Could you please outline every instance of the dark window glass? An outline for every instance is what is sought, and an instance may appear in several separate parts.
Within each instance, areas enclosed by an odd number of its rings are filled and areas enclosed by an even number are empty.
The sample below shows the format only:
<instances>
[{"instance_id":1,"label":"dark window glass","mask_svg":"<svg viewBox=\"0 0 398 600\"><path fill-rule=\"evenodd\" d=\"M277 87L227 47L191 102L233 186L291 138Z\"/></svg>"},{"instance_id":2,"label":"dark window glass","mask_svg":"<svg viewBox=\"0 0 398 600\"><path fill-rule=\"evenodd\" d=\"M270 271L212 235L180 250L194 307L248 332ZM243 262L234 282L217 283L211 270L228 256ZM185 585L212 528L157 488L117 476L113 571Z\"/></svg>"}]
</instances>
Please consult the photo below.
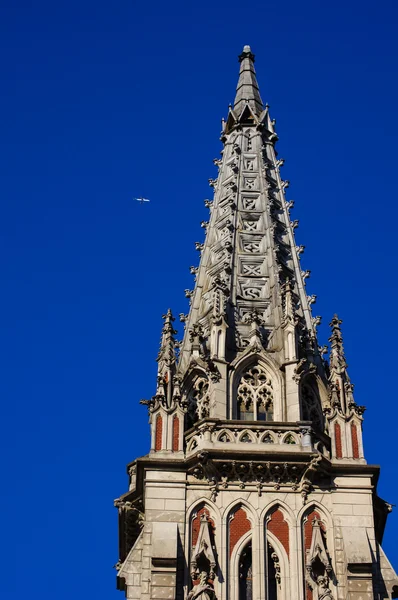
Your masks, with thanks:
<instances>
[{"instance_id":1,"label":"dark window glass","mask_svg":"<svg viewBox=\"0 0 398 600\"><path fill-rule=\"evenodd\" d=\"M238 419L243 420L253 420L254 418L253 405L251 401L247 406L243 401L239 405L238 415Z\"/></svg>"},{"instance_id":2,"label":"dark window glass","mask_svg":"<svg viewBox=\"0 0 398 600\"><path fill-rule=\"evenodd\" d=\"M253 600L252 589L252 547L250 542L245 548L242 553L240 558L239 565L239 600Z\"/></svg>"},{"instance_id":3,"label":"dark window glass","mask_svg":"<svg viewBox=\"0 0 398 600\"><path fill-rule=\"evenodd\" d=\"M272 546L268 546L267 569L267 581L268 591L267 600L277 600L277 588L276 571L275 560L278 560L275 553L271 547Z\"/></svg>"}]
</instances>

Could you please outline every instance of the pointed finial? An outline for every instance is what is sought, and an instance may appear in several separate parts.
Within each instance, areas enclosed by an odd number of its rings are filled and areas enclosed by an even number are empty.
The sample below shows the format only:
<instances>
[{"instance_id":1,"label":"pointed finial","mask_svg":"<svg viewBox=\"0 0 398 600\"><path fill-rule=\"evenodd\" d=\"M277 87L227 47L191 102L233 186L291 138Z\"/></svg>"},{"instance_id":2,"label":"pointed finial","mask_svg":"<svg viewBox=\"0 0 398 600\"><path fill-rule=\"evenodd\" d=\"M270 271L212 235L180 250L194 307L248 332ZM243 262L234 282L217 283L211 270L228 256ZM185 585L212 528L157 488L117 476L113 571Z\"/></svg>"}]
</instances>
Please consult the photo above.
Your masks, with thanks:
<instances>
[{"instance_id":1,"label":"pointed finial","mask_svg":"<svg viewBox=\"0 0 398 600\"><path fill-rule=\"evenodd\" d=\"M167 313L162 316L164 323L162 330L162 334L161 341L160 350L157 361L159 361L162 359L167 362L171 362L174 358L174 336L177 332L173 327L172 323L175 319L172 314L171 309L168 309Z\"/></svg>"},{"instance_id":2,"label":"pointed finial","mask_svg":"<svg viewBox=\"0 0 398 600\"><path fill-rule=\"evenodd\" d=\"M175 319L172 314L172 312L170 308L169 307L166 314L162 315L163 320L165 321L163 330L165 333L165 328L171 326L172 329L172 323Z\"/></svg>"},{"instance_id":3,"label":"pointed finial","mask_svg":"<svg viewBox=\"0 0 398 600\"><path fill-rule=\"evenodd\" d=\"M342 331L340 326L343 320L339 319L338 314L335 314L332 319L330 326L332 330L332 334L329 340L331 344L330 360L331 366L340 372L346 369L347 365L344 352Z\"/></svg>"},{"instance_id":4,"label":"pointed finial","mask_svg":"<svg viewBox=\"0 0 398 600\"><path fill-rule=\"evenodd\" d=\"M251 47L249 45L245 45L241 54L239 57L240 62L249 55L249 57L254 63L254 58L255 58L251 51Z\"/></svg>"}]
</instances>

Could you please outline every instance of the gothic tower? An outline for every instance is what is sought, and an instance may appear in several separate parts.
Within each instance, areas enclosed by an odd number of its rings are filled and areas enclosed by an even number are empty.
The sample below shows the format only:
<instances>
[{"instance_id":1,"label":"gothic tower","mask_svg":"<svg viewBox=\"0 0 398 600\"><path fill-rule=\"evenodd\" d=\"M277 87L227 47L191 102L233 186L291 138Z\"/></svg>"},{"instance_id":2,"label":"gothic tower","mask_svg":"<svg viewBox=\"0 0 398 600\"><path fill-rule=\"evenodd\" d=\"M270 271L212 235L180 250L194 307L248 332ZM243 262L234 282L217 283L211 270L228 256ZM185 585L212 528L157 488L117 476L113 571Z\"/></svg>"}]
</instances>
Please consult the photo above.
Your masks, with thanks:
<instances>
[{"instance_id":1,"label":"gothic tower","mask_svg":"<svg viewBox=\"0 0 398 600\"><path fill-rule=\"evenodd\" d=\"M195 279L194 289L185 291L190 303L189 315L179 315L185 327L183 342L176 343L171 310L164 316L155 395L147 402L151 432L151 452L128 465L129 491L114 502L119 510L120 548L117 582L128 599L215 600L349 600L397 598L398 580L380 545L390 505L378 497L376 490L379 468L366 462L362 441L363 407L356 404L346 364L339 317L334 316L331 322L330 353L318 345L317 329L320 319L310 309L316 298L305 293L308 273L300 268L300 256L305 247L295 245L295 229L298 223L290 218L292 203L285 200L288 183L279 174L284 161L277 158L275 125L261 99L250 46L245 46L239 58L240 72L235 101L223 123L221 158L214 161L219 170L217 179L209 181L215 197L206 201L210 221L201 223L206 232L205 242L195 244L200 254L199 267L190 267Z\"/></svg>"}]
</instances>

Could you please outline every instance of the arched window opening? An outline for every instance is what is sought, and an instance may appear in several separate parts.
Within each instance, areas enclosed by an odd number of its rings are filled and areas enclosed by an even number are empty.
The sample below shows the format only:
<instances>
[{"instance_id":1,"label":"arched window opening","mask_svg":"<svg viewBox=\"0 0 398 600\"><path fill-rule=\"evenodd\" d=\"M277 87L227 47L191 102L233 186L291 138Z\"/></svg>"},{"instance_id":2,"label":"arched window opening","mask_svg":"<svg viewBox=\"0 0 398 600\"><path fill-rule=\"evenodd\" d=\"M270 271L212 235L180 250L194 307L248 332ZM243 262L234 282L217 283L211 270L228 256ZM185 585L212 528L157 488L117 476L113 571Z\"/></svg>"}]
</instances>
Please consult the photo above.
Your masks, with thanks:
<instances>
[{"instance_id":1,"label":"arched window opening","mask_svg":"<svg viewBox=\"0 0 398 600\"><path fill-rule=\"evenodd\" d=\"M239 600L253 600L252 577L252 545L250 541L242 551L239 562Z\"/></svg>"},{"instance_id":2,"label":"arched window opening","mask_svg":"<svg viewBox=\"0 0 398 600\"><path fill-rule=\"evenodd\" d=\"M304 384L301 389L302 411L302 415L303 420L308 421L312 421L314 427L320 431L324 430L323 418L320 399L311 386Z\"/></svg>"},{"instance_id":3,"label":"arched window opening","mask_svg":"<svg viewBox=\"0 0 398 600\"><path fill-rule=\"evenodd\" d=\"M239 382L237 390L237 417L241 420L273 421L273 391L272 382L261 366L257 365L248 368L242 375Z\"/></svg>"},{"instance_id":4,"label":"arched window opening","mask_svg":"<svg viewBox=\"0 0 398 600\"><path fill-rule=\"evenodd\" d=\"M278 556L271 545L268 543L267 566L267 600L277 600L278 596L278 583L280 583L280 569L279 560Z\"/></svg>"},{"instance_id":5,"label":"arched window opening","mask_svg":"<svg viewBox=\"0 0 398 600\"><path fill-rule=\"evenodd\" d=\"M194 383L188 395L187 402L186 425L187 429L191 428L197 421L209 416L209 411L210 403L208 391L209 389L209 385L208 380L204 377L198 377Z\"/></svg>"}]
</instances>

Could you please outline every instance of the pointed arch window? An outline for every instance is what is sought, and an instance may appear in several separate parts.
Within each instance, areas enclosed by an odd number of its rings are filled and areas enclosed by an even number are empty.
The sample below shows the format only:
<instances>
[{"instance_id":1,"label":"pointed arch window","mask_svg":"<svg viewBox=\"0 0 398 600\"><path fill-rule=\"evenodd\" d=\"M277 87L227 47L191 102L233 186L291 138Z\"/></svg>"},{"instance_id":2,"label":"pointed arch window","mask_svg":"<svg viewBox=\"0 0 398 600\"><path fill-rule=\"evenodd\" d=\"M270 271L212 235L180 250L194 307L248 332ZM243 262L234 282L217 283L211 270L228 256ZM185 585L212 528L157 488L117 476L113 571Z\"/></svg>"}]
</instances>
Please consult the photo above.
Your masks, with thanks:
<instances>
[{"instance_id":1,"label":"pointed arch window","mask_svg":"<svg viewBox=\"0 0 398 600\"><path fill-rule=\"evenodd\" d=\"M278 600L278 582L280 585L280 568L278 555L270 544L268 544L267 563L267 600Z\"/></svg>"},{"instance_id":2,"label":"pointed arch window","mask_svg":"<svg viewBox=\"0 0 398 600\"><path fill-rule=\"evenodd\" d=\"M268 514L266 520L266 534L265 541L266 549L265 560L266 596L267 600L280 600L287 597L286 583L289 579L290 532L289 524L281 508L277 505L272 508Z\"/></svg>"},{"instance_id":3,"label":"pointed arch window","mask_svg":"<svg viewBox=\"0 0 398 600\"><path fill-rule=\"evenodd\" d=\"M252 545L250 541L242 551L239 562L239 600L253 600L253 589L252 582L253 584L252 571Z\"/></svg>"},{"instance_id":4,"label":"pointed arch window","mask_svg":"<svg viewBox=\"0 0 398 600\"><path fill-rule=\"evenodd\" d=\"M256 365L248 368L242 375L238 384L237 391L237 418L241 420L249 420L272 421L274 413L273 400L273 391L272 382L265 370L260 365Z\"/></svg>"},{"instance_id":5,"label":"pointed arch window","mask_svg":"<svg viewBox=\"0 0 398 600\"><path fill-rule=\"evenodd\" d=\"M322 411L321 404L318 394L316 394L312 386L308 384L304 384L301 389L301 393L302 409L303 420L308 421L312 421L314 427L322 432L324 428Z\"/></svg>"}]
</instances>

